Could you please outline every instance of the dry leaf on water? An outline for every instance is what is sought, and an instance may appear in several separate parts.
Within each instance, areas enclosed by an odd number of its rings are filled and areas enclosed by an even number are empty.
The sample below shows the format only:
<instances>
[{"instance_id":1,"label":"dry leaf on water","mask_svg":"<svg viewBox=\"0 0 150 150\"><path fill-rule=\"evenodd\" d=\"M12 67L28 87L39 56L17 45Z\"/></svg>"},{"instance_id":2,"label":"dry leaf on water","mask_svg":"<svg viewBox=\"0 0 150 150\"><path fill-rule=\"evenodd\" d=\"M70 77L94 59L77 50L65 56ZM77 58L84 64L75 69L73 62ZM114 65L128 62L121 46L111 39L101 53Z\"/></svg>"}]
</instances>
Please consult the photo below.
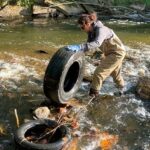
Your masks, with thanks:
<instances>
[{"instance_id":1,"label":"dry leaf on water","mask_svg":"<svg viewBox=\"0 0 150 150\"><path fill-rule=\"evenodd\" d=\"M65 120L63 121L68 122L72 122L73 118L74 117L66 116L62 118Z\"/></svg>"},{"instance_id":2,"label":"dry leaf on water","mask_svg":"<svg viewBox=\"0 0 150 150\"><path fill-rule=\"evenodd\" d=\"M6 128L2 125L0 125L0 136L2 136L6 135Z\"/></svg>"},{"instance_id":3,"label":"dry leaf on water","mask_svg":"<svg viewBox=\"0 0 150 150\"><path fill-rule=\"evenodd\" d=\"M32 141L34 141L38 138L36 136L30 135L32 136L27 136L26 139L31 142Z\"/></svg>"},{"instance_id":4,"label":"dry leaf on water","mask_svg":"<svg viewBox=\"0 0 150 150\"><path fill-rule=\"evenodd\" d=\"M109 133L105 132L101 134L101 139L99 145L100 143L101 150L111 150L114 145L118 142L118 136L116 135L110 135Z\"/></svg>"},{"instance_id":5,"label":"dry leaf on water","mask_svg":"<svg viewBox=\"0 0 150 150\"><path fill-rule=\"evenodd\" d=\"M79 124L76 119L74 119L71 124L71 126L74 130L75 129L79 128Z\"/></svg>"},{"instance_id":6,"label":"dry leaf on water","mask_svg":"<svg viewBox=\"0 0 150 150\"><path fill-rule=\"evenodd\" d=\"M67 109L64 107L65 108L61 107L60 106L59 111L62 115L63 114L67 113Z\"/></svg>"}]
</instances>

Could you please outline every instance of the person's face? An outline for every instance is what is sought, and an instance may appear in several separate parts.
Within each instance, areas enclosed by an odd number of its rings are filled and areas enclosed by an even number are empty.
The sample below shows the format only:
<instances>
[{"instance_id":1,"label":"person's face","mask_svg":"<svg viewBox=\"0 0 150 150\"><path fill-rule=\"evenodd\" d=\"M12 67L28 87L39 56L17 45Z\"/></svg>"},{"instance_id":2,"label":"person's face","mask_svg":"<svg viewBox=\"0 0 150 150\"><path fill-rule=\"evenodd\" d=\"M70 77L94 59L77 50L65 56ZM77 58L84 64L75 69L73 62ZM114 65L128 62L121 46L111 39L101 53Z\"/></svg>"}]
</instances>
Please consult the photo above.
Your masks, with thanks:
<instances>
[{"instance_id":1,"label":"person's face","mask_svg":"<svg viewBox=\"0 0 150 150\"><path fill-rule=\"evenodd\" d=\"M97 19L97 17L96 13L92 13L91 15L91 19L94 21L98 20Z\"/></svg>"},{"instance_id":2,"label":"person's face","mask_svg":"<svg viewBox=\"0 0 150 150\"><path fill-rule=\"evenodd\" d=\"M80 25L81 29L85 31L86 32L92 31L91 30L91 24L89 23L85 23L87 24L83 23L85 24Z\"/></svg>"}]
</instances>

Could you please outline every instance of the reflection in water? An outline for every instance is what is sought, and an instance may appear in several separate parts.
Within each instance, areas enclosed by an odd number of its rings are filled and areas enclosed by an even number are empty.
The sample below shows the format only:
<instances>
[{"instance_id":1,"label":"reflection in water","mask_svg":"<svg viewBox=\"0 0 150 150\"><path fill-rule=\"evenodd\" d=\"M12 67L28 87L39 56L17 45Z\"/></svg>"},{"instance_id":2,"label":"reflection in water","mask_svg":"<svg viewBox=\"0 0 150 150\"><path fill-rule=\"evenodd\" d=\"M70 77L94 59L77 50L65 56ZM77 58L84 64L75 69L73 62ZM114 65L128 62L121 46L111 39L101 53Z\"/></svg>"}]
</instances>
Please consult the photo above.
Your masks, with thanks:
<instances>
[{"instance_id":1,"label":"reflection in water","mask_svg":"<svg viewBox=\"0 0 150 150\"><path fill-rule=\"evenodd\" d=\"M71 43L80 43L86 40L86 35L77 28L74 21L65 21L63 20L58 23L54 22L43 25L36 25L32 22L26 22L22 24L11 26L7 23L0 23L0 81L0 119L1 117L0 125L4 125L6 127L7 133L4 137L0 137L0 148L4 147L8 150L14 150L14 145L12 145L11 139L13 139L13 134L16 129L16 126L14 114L14 109L17 109L21 124L26 119L31 119L29 110L35 106L40 104L45 98L42 87L43 85L43 78L49 59L58 48ZM82 135L78 140L78 149L87 150L92 150L99 146L100 140L107 135L106 132L113 136L118 135L118 142L113 149L118 150L150 150L150 124L149 122L150 118L149 101L143 101L138 97L135 96L135 88L139 75L150 75L150 38L149 34L150 32L148 24L143 24L141 25L130 23L119 25L108 23L107 24L117 30L119 35L126 45L127 52L127 56L123 66L122 72L126 82L127 94L121 97L114 97L113 93L117 90L110 77L105 82L101 91L100 90L101 96L93 101L89 107L80 114L79 121L81 126L78 132ZM89 83L83 83L79 91L76 96L84 102L82 103L87 103L88 99L87 95L89 87ZM98 138L96 137L91 138L91 132L96 129L100 130L102 134ZM37 50L44 50L49 54L36 53Z\"/></svg>"}]
</instances>

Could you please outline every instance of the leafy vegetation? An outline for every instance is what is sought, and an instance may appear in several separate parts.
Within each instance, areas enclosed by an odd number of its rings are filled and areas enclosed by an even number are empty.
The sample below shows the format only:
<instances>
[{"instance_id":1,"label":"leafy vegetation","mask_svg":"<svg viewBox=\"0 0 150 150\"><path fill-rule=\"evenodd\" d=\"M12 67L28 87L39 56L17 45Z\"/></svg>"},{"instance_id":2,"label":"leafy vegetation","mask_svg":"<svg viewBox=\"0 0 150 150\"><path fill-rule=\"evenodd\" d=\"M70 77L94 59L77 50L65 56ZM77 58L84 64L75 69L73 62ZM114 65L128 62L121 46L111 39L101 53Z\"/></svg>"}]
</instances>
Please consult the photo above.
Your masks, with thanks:
<instances>
[{"instance_id":1,"label":"leafy vegetation","mask_svg":"<svg viewBox=\"0 0 150 150\"><path fill-rule=\"evenodd\" d=\"M33 0L19 0L21 6L31 7L33 5L35 1Z\"/></svg>"},{"instance_id":2,"label":"leafy vegetation","mask_svg":"<svg viewBox=\"0 0 150 150\"><path fill-rule=\"evenodd\" d=\"M19 4L19 5L27 7L31 7L35 2L34 0L0 0L0 6L3 6L4 3L9 3L7 4L14 5Z\"/></svg>"}]
</instances>

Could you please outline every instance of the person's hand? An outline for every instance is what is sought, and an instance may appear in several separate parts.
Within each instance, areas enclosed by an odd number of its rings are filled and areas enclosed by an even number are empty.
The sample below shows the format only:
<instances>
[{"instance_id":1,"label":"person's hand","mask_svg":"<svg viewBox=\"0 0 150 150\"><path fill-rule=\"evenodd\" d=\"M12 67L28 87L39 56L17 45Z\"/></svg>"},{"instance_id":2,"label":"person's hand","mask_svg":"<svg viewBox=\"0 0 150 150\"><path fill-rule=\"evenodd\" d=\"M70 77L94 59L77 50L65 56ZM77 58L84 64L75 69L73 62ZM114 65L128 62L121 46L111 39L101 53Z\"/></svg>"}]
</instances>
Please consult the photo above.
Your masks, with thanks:
<instances>
[{"instance_id":1,"label":"person's hand","mask_svg":"<svg viewBox=\"0 0 150 150\"><path fill-rule=\"evenodd\" d=\"M81 45L68 45L67 48L69 51L77 52L82 51Z\"/></svg>"}]
</instances>

